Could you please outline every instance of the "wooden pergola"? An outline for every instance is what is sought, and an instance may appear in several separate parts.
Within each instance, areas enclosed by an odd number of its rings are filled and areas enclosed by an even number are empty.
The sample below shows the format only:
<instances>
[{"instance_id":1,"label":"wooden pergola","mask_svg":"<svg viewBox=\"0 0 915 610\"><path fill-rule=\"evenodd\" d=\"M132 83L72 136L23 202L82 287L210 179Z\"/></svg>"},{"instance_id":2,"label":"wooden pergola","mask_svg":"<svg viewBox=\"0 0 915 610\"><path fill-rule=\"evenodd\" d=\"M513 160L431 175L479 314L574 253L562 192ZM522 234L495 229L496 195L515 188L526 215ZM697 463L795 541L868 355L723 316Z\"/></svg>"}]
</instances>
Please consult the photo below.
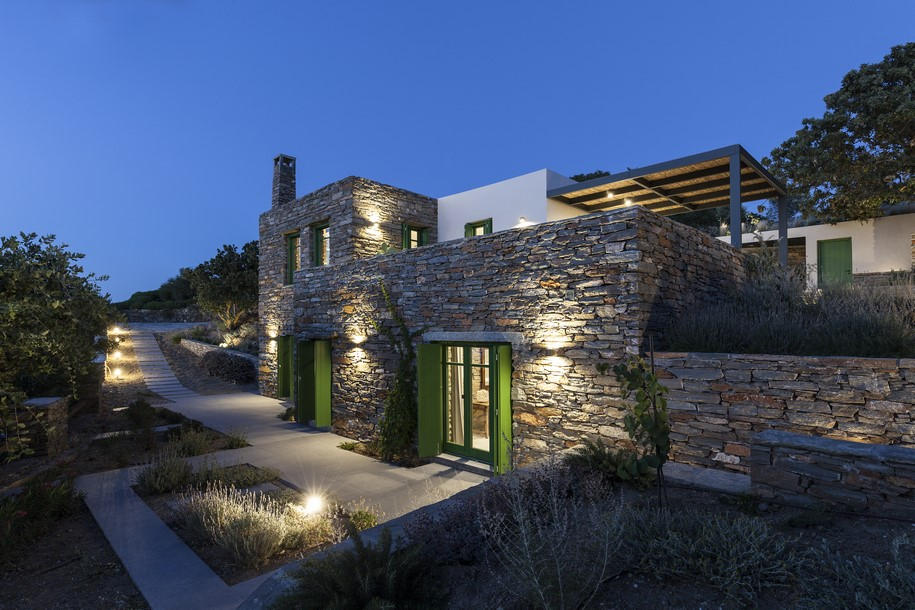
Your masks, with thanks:
<instances>
[{"instance_id":1,"label":"wooden pergola","mask_svg":"<svg viewBox=\"0 0 915 610\"><path fill-rule=\"evenodd\" d=\"M776 179L740 145L733 145L662 163L656 164L549 190L546 196L590 212L604 211L637 205L663 215L673 215L688 212L728 206L730 211L731 245L739 249L742 245L741 216L741 203L767 199L776 199L778 208L778 248L779 260L783 265L787 265L787 223L785 186Z\"/></svg>"}]
</instances>

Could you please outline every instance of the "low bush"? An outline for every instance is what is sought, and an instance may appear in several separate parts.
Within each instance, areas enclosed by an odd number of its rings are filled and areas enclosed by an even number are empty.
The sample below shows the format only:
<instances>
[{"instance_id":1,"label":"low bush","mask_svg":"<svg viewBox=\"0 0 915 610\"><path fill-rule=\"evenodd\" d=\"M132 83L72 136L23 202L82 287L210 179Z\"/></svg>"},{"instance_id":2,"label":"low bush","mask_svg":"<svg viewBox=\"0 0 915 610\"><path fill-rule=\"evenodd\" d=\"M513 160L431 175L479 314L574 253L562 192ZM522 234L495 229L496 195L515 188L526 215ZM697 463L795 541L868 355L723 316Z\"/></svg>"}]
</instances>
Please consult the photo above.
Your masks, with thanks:
<instances>
[{"instance_id":1,"label":"low bush","mask_svg":"<svg viewBox=\"0 0 915 610\"><path fill-rule=\"evenodd\" d=\"M216 376L227 381L238 384L252 383L256 378L255 366L252 362L244 358L217 350L205 353L201 360L201 364L210 376Z\"/></svg>"},{"instance_id":2,"label":"low bush","mask_svg":"<svg viewBox=\"0 0 915 610\"><path fill-rule=\"evenodd\" d=\"M276 469L255 467L247 464L241 464L226 466L220 466L208 460L194 473L191 485L198 488L204 488L209 484L217 483L238 488L246 488L279 479L279 473Z\"/></svg>"},{"instance_id":3,"label":"low bush","mask_svg":"<svg viewBox=\"0 0 915 610\"><path fill-rule=\"evenodd\" d=\"M249 446L246 435L243 431L233 430L226 433L225 444L225 449L237 449Z\"/></svg>"},{"instance_id":4,"label":"low bush","mask_svg":"<svg viewBox=\"0 0 915 610\"><path fill-rule=\"evenodd\" d=\"M173 448L177 455L185 457L193 457L207 452L213 439L212 433L200 427L192 425L185 425L180 428L180 432L170 438L169 443Z\"/></svg>"},{"instance_id":5,"label":"low bush","mask_svg":"<svg viewBox=\"0 0 915 610\"><path fill-rule=\"evenodd\" d=\"M80 496L68 479L54 479L55 473L50 472L29 481L19 494L0 499L0 563L6 563L15 559L17 550L48 533L59 519L77 512L81 505Z\"/></svg>"},{"instance_id":6,"label":"low bush","mask_svg":"<svg viewBox=\"0 0 915 610\"><path fill-rule=\"evenodd\" d=\"M788 586L806 564L805 559L791 549L791 540L773 530L762 520L744 515L693 510L683 507L676 511L648 509L632 509L627 513L625 554L633 559L638 570L659 580L701 581L722 592L730 602L740 605L752 605L759 593L766 589Z\"/></svg>"},{"instance_id":7,"label":"low bush","mask_svg":"<svg viewBox=\"0 0 915 610\"><path fill-rule=\"evenodd\" d=\"M140 471L135 484L142 494L153 495L171 492L185 487L191 483L193 472L192 468L177 451L173 445L168 445L157 453L149 464Z\"/></svg>"},{"instance_id":8,"label":"low bush","mask_svg":"<svg viewBox=\"0 0 915 610\"><path fill-rule=\"evenodd\" d=\"M326 515L304 515L292 506L283 504L260 492L244 492L230 485L212 483L202 489L186 491L179 499L180 513L184 525L194 532L229 552L237 563L246 567L259 567L285 549L299 550L335 541L337 537L335 529Z\"/></svg>"},{"instance_id":9,"label":"low bush","mask_svg":"<svg viewBox=\"0 0 915 610\"><path fill-rule=\"evenodd\" d=\"M274 607L287 609L362 608L422 608L439 607L443 600L430 579L429 565L415 546L395 550L390 531L385 527L377 544L366 544L356 529L350 523L347 534L353 539L353 549L334 553L323 558L306 561L296 577L297 588L279 600Z\"/></svg>"},{"instance_id":10,"label":"low bush","mask_svg":"<svg viewBox=\"0 0 915 610\"><path fill-rule=\"evenodd\" d=\"M893 540L891 544L891 561L883 562L866 557L858 556L847 558L826 548L816 550L813 554L814 567L801 575L802 588L801 603L805 607L827 610L838 608L910 609L915 603L915 542L906 535Z\"/></svg>"},{"instance_id":11,"label":"low bush","mask_svg":"<svg viewBox=\"0 0 915 610\"><path fill-rule=\"evenodd\" d=\"M664 334L666 348L675 351L861 356L866 357L915 357L915 285L911 279L886 288L833 285L814 292L808 291L805 275L801 273L787 273L766 260L771 255L763 254L749 258L753 263L750 276L746 282L726 297L699 307L692 307L676 317Z\"/></svg>"},{"instance_id":12,"label":"low bush","mask_svg":"<svg viewBox=\"0 0 915 610\"><path fill-rule=\"evenodd\" d=\"M655 478L655 471L649 469L637 470L633 473L629 469L635 462L632 451L617 450L605 444L603 440L599 438L595 441L584 438L581 446L565 456L565 463L576 472L587 475L592 474L598 476L605 483L611 484L622 481L627 481L646 488Z\"/></svg>"}]
</instances>

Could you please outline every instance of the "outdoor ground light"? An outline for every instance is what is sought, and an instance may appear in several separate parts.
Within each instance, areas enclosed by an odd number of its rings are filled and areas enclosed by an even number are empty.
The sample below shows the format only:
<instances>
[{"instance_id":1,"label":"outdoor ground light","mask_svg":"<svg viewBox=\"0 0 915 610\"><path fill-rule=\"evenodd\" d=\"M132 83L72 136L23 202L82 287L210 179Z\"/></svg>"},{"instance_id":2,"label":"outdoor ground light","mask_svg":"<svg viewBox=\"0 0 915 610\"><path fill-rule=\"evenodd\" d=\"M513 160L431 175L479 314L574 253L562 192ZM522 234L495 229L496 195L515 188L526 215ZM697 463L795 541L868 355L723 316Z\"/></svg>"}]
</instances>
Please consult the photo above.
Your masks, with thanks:
<instances>
[{"instance_id":1,"label":"outdoor ground light","mask_svg":"<svg viewBox=\"0 0 915 610\"><path fill-rule=\"evenodd\" d=\"M122 376L122 369L120 368L115 368L113 371L113 375L116 379L120 379Z\"/></svg>"},{"instance_id":2,"label":"outdoor ground light","mask_svg":"<svg viewBox=\"0 0 915 610\"><path fill-rule=\"evenodd\" d=\"M304 516L314 516L322 512L325 507L325 500L320 494L312 493L306 497L303 504L298 505L294 505L295 510Z\"/></svg>"}]
</instances>

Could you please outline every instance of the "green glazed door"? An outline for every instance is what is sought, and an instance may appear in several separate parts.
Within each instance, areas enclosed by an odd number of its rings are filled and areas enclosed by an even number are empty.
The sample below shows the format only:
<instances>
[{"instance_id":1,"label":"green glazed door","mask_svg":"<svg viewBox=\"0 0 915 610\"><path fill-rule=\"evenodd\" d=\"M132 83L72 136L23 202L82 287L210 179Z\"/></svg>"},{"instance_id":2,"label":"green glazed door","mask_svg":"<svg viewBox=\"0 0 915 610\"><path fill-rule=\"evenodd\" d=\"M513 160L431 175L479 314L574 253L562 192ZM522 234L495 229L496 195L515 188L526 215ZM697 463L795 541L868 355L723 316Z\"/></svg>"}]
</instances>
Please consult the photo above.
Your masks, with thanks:
<instances>
[{"instance_id":1,"label":"green glazed door","mask_svg":"<svg viewBox=\"0 0 915 610\"><path fill-rule=\"evenodd\" d=\"M289 336L282 336L277 338L277 398L289 398L292 394L293 353L293 337Z\"/></svg>"},{"instance_id":2,"label":"green glazed door","mask_svg":"<svg viewBox=\"0 0 915 610\"><path fill-rule=\"evenodd\" d=\"M296 418L298 422L306 424L313 422L316 427L326 427L331 425L331 359L330 340L309 340L299 341L296 347Z\"/></svg>"},{"instance_id":3,"label":"green glazed door","mask_svg":"<svg viewBox=\"0 0 915 610\"><path fill-rule=\"evenodd\" d=\"M817 254L818 286L837 284L852 283L852 249L851 238L840 238L842 239L823 240L817 241Z\"/></svg>"}]
</instances>

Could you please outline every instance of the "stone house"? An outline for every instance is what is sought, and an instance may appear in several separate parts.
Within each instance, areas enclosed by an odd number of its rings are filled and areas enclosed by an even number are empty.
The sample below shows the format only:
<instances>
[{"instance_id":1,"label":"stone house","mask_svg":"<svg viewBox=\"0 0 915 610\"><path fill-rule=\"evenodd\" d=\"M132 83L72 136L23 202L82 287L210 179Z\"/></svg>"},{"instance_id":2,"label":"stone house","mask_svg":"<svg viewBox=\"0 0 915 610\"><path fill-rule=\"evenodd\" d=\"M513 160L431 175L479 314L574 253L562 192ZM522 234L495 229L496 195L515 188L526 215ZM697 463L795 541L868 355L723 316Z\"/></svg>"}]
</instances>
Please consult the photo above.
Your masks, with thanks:
<instances>
[{"instance_id":1,"label":"stone house","mask_svg":"<svg viewBox=\"0 0 915 610\"><path fill-rule=\"evenodd\" d=\"M260 216L259 383L262 394L293 400L299 419L357 440L374 436L397 358L386 338L375 331L375 323L392 324L380 294L384 285L409 330L416 333L419 409L419 455L449 454L482 462L499 472L576 444L585 436L617 440L626 437L616 382L606 368L643 349L649 336L661 334L670 317L715 297L745 277L740 250L663 215L778 196L784 191L739 145L578 184L547 169L483 188L437 199L358 177L344 179L296 198L295 159L282 154L274 160L272 207Z\"/></svg>"}]
</instances>

